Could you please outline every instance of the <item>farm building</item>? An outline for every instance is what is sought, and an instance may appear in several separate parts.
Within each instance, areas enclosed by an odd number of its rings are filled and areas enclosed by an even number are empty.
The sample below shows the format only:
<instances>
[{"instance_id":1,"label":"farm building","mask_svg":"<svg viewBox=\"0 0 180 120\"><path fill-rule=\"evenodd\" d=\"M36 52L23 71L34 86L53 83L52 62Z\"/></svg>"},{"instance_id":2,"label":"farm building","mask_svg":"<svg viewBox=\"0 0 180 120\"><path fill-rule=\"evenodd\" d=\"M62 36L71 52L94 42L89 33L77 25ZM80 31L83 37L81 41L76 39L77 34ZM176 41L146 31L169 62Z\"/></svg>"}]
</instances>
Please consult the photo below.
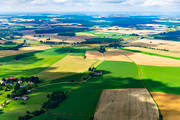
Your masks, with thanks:
<instances>
[{"instance_id":1,"label":"farm building","mask_svg":"<svg viewBox=\"0 0 180 120\"><path fill-rule=\"evenodd\" d=\"M102 75L102 71L93 71L94 75L101 76Z\"/></svg>"}]
</instances>

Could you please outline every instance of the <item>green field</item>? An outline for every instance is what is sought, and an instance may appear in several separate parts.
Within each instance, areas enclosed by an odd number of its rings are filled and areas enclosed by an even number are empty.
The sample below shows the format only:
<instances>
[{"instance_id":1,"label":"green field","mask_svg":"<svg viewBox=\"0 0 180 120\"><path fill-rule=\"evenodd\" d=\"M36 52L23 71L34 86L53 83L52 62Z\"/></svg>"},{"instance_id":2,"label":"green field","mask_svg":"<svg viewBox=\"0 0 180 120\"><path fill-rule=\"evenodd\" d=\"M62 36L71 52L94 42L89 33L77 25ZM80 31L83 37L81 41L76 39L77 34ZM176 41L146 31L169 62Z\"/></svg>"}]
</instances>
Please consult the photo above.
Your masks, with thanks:
<instances>
[{"instance_id":1,"label":"green field","mask_svg":"<svg viewBox=\"0 0 180 120\"><path fill-rule=\"evenodd\" d=\"M56 120L56 118L63 118L75 120L89 120L90 117L92 117L95 111L98 100L102 90L107 89L131 88L143 88L142 82L139 79L138 73L137 72L137 68L135 64L126 62L105 61L97 67L98 70L102 70L103 72L103 76L101 77L95 77L91 79L87 82L86 83L82 83L74 87L73 91L69 93L66 100L59 106L55 109L51 110L49 113L43 114L32 119L33 120L41 120L39 119L47 120L51 119L52 120ZM66 115L62 115L62 113L66 113Z\"/></svg>"},{"instance_id":2,"label":"green field","mask_svg":"<svg viewBox=\"0 0 180 120\"><path fill-rule=\"evenodd\" d=\"M95 76L86 82L81 82L82 78L88 75L87 73L78 73L71 76L66 77L45 82L39 84L35 91L28 95L30 99L26 101L17 100L19 101L11 101L7 106L3 108L3 113L0 113L0 120L17 120L19 116L22 116L26 114L26 110L32 112L32 111L39 110L44 102L47 101L47 94L56 91L65 91L67 94L67 99L56 108L51 110L48 112L39 116L32 118L32 120L53 120L60 119L83 120L90 120L91 117L93 117L99 98L101 94L104 89L110 89L133 88L144 88L144 84L140 79L138 73L138 69L136 64L128 62L112 61L103 61L96 69L103 72L103 76ZM16 76L14 77L30 76L34 75L42 71L58 61L67 55L84 56L86 49L60 48L54 48L46 50L35 52L27 53L23 54L23 58L16 60L14 59L17 55L0 58L1 67L0 72L1 77ZM146 87L152 92L162 92L169 93L180 94L180 80L178 75L180 74L180 67L165 67L149 66L145 66L141 65L140 67L143 79ZM6 100L5 97L8 93L7 91L5 94L0 95L0 100L2 101ZM25 102L25 105L22 105L22 102ZM69 83L62 83L64 82L71 82Z\"/></svg>"},{"instance_id":3,"label":"green field","mask_svg":"<svg viewBox=\"0 0 180 120\"><path fill-rule=\"evenodd\" d=\"M135 37L135 35L130 35L122 33L109 32L105 32L101 33L98 31L89 31L87 32L82 32L76 33L76 35L80 35L81 37L81 35L85 36L83 35L88 36L96 36L101 38L105 38L118 39L130 37Z\"/></svg>"},{"instance_id":4,"label":"green field","mask_svg":"<svg viewBox=\"0 0 180 120\"><path fill-rule=\"evenodd\" d=\"M26 77L34 75L42 71L58 61L64 57L69 54L71 54L79 56L84 56L85 52L86 49L82 49L64 48L54 48L46 50L35 52L26 53L22 54L24 56L16 61L15 58L17 55L0 58L0 78L13 76L18 77Z\"/></svg>"},{"instance_id":5,"label":"green field","mask_svg":"<svg viewBox=\"0 0 180 120\"><path fill-rule=\"evenodd\" d=\"M28 95L31 98L26 101L19 100L17 101L11 101L10 104L3 109L3 113L0 114L0 120L18 120L18 117L21 116L26 115L26 111L28 111L32 112L40 109L43 103L47 101L47 97L46 96L50 93L56 91L66 91L70 89L76 88L78 86L75 84L54 84L52 83L57 83L65 81L70 81L72 78L75 79L79 80L82 76L82 74L76 74L78 75L71 76L66 78L58 79L53 82L49 83L44 83L40 84L38 88L32 93ZM20 104L23 102L25 102L25 105Z\"/></svg>"},{"instance_id":6,"label":"green field","mask_svg":"<svg viewBox=\"0 0 180 120\"><path fill-rule=\"evenodd\" d=\"M179 78L180 72L180 67L167 67L151 66L140 66L141 71L142 75L142 78L146 80L144 80L146 86L150 91L155 92L160 92L176 94L180 94L180 76Z\"/></svg>"},{"instance_id":7,"label":"green field","mask_svg":"<svg viewBox=\"0 0 180 120\"><path fill-rule=\"evenodd\" d=\"M5 57L0 58L0 65L1 63L0 72L1 78L4 78L12 76L19 78L20 77L27 77L38 74L40 72L49 67L53 64L60 60L67 55L71 55L84 56L86 49L82 49L64 48L54 48L50 49L41 51L27 53L16 55ZM2 109L4 113L0 113L0 119L3 120L17 120L19 116L25 115L27 110L30 111L34 111L40 109L43 103L47 100L46 95L54 91L60 90L64 91L68 89L74 88L74 84L62 84L58 85L53 83L60 83L58 82L69 81L73 78L75 82L76 81L80 81L80 80L83 75L84 74L77 74L77 75L65 78L55 80L50 82L42 83L39 86L42 88L36 89L36 91L28 95L31 98L25 102L25 105L20 104L25 101L17 100L19 101L12 101L6 106ZM6 97L11 91L7 92L1 91L0 98L0 103L2 103L6 100L7 101L10 100ZM14 59L18 56L22 57L18 59Z\"/></svg>"},{"instance_id":8,"label":"green field","mask_svg":"<svg viewBox=\"0 0 180 120\"><path fill-rule=\"evenodd\" d=\"M58 61L64 57L66 55L64 54L60 54L56 53L56 49L53 49L49 50L41 51L37 52L25 53L23 55L24 57L20 59L16 60L14 59L16 56L17 55L5 57L4 58L0 58L0 63L1 65L0 70L0 74L1 78L6 77L14 76L17 77L24 77L31 76L38 73L52 65L54 63Z\"/></svg>"}]
</instances>

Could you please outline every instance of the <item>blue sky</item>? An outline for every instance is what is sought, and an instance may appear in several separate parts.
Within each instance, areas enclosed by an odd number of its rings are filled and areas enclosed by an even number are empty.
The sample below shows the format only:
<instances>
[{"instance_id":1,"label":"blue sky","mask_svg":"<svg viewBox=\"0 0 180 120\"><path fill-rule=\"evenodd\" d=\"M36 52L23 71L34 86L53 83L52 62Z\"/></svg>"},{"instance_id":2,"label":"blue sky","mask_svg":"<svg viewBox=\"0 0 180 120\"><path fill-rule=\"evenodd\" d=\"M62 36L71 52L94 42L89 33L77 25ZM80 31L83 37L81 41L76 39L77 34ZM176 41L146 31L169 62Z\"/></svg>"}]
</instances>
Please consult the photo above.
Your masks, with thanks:
<instances>
[{"instance_id":1,"label":"blue sky","mask_svg":"<svg viewBox=\"0 0 180 120\"><path fill-rule=\"evenodd\" d=\"M121 13L126 12L131 12L158 13L163 13L180 12L180 0L0 0L0 11L1 13L14 12L117 12Z\"/></svg>"}]
</instances>

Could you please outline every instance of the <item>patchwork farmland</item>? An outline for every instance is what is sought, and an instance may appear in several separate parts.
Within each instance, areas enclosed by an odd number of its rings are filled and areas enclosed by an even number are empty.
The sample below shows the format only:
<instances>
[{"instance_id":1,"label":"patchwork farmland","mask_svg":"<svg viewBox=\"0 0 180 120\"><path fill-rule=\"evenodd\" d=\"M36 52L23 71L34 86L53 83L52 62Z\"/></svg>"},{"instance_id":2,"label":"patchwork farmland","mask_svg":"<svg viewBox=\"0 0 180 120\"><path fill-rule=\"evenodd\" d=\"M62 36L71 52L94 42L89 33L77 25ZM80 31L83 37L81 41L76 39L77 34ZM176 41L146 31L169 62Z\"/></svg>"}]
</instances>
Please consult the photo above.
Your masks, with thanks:
<instances>
[{"instance_id":1,"label":"patchwork farmland","mask_svg":"<svg viewBox=\"0 0 180 120\"><path fill-rule=\"evenodd\" d=\"M43 15L41 16L20 16L6 17L2 20L0 15L0 120L180 120L180 114L179 104L180 100L180 49L179 35L175 35L175 37L172 41L168 41L175 33L179 33L179 23L175 24L170 22L155 21L161 18L152 17L121 17L79 16L67 15L54 17ZM157 38L165 38L168 40L160 40Z\"/></svg>"}]
</instances>

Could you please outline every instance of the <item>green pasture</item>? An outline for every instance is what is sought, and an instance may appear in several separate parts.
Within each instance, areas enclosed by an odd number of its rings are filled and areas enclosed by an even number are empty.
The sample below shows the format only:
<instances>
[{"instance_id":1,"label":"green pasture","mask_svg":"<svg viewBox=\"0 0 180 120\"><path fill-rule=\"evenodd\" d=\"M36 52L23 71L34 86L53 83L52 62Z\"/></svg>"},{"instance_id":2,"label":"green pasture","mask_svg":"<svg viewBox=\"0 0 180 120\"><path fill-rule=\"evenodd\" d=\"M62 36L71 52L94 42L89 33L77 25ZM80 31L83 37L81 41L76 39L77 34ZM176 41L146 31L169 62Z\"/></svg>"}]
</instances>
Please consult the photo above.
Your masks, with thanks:
<instances>
[{"instance_id":1,"label":"green pasture","mask_svg":"<svg viewBox=\"0 0 180 120\"><path fill-rule=\"evenodd\" d=\"M34 75L40 72L49 67L61 59L65 56L69 54L69 55L73 55L84 56L86 49L82 49L64 48L54 48L50 49L42 51L33 52L21 54L21 55L25 56L23 58L16 60L14 59L17 55L10 56L6 57L0 58L0 78L13 76L18 77L25 77Z\"/></svg>"},{"instance_id":2,"label":"green pasture","mask_svg":"<svg viewBox=\"0 0 180 120\"><path fill-rule=\"evenodd\" d=\"M180 67L168 67L152 66L145 66L141 65L140 67L142 75L142 77L144 80L146 86L150 91L155 92L160 92L176 94L180 94L180 76L179 78L180 72Z\"/></svg>"},{"instance_id":3,"label":"green pasture","mask_svg":"<svg viewBox=\"0 0 180 120\"><path fill-rule=\"evenodd\" d=\"M101 33L98 31L87 31L89 32L84 32L76 33L76 35L81 35L92 36L96 36L101 38L105 38L118 39L130 37L132 37L136 35L132 35L121 33L111 32L107 32Z\"/></svg>"}]
</instances>

